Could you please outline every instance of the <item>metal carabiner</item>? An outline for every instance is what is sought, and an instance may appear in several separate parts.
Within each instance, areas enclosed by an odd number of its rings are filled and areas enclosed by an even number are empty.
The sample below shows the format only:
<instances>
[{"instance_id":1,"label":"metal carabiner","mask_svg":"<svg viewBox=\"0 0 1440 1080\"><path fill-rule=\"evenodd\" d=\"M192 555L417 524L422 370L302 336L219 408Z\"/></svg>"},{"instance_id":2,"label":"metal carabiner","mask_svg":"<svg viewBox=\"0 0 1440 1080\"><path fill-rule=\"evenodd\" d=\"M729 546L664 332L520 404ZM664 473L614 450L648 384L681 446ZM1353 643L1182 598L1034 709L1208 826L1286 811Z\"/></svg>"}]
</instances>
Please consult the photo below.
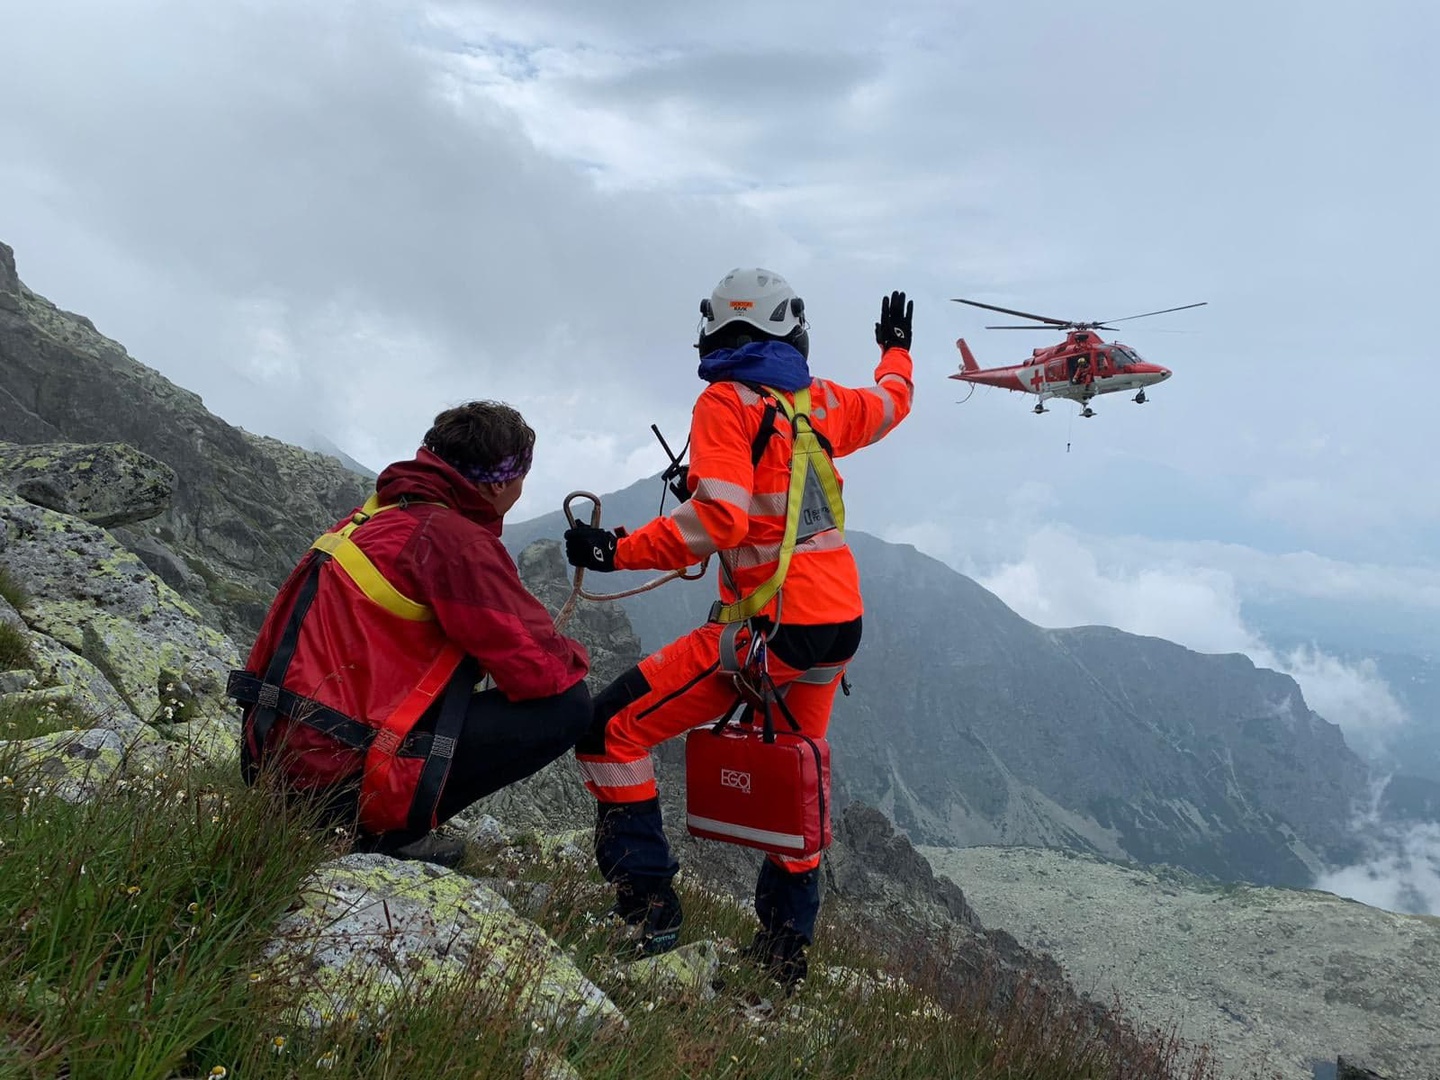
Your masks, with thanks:
<instances>
[{"instance_id":1,"label":"metal carabiner","mask_svg":"<svg viewBox=\"0 0 1440 1080\"><path fill-rule=\"evenodd\" d=\"M577 527L578 522L571 508L571 503L575 500L581 498L587 499L592 502L592 509L590 525L598 528L601 517L601 502L598 496L587 491L579 490L570 492L565 498L563 504L563 510L568 523L571 528Z\"/></svg>"}]
</instances>

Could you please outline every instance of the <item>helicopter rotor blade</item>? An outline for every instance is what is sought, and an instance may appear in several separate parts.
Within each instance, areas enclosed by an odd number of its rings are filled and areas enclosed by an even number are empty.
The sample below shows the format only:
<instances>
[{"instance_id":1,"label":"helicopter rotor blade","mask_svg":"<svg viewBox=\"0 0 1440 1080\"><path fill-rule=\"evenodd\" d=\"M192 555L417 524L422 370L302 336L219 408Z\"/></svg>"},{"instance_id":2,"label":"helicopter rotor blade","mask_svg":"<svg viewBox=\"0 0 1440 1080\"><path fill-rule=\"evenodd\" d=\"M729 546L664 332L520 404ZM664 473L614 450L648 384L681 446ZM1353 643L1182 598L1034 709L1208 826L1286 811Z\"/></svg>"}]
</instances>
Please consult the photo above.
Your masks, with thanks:
<instances>
[{"instance_id":1,"label":"helicopter rotor blade","mask_svg":"<svg viewBox=\"0 0 1440 1080\"><path fill-rule=\"evenodd\" d=\"M1102 320L1101 324L1106 323L1131 320L1150 316L1195 308L1202 306L1206 306L1208 302L1199 302L1186 305L1124 317L1116 319ZM1114 329L1103 325L1097 325L1096 329Z\"/></svg>"},{"instance_id":2,"label":"helicopter rotor blade","mask_svg":"<svg viewBox=\"0 0 1440 1080\"><path fill-rule=\"evenodd\" d=\"M984 309L1029 319L1055 326L1064 326L1069 325L1069 321L1028 313L1021 311L961 298L952 298L953 302L957 302Z\"/></svg>"},{"instance_id":3,"label":"helicopter rotor blade","mask_svg":"<svg viewBox=\"0 0 1440 1080\"><path fill-rule=\"evenodd\" d=\"M983 329L992 330L1025 330L1053 332L1057 330L1066 328L1066 324L1058 324L1056 325L987 325Z\"/></svg>"}]
</instances>

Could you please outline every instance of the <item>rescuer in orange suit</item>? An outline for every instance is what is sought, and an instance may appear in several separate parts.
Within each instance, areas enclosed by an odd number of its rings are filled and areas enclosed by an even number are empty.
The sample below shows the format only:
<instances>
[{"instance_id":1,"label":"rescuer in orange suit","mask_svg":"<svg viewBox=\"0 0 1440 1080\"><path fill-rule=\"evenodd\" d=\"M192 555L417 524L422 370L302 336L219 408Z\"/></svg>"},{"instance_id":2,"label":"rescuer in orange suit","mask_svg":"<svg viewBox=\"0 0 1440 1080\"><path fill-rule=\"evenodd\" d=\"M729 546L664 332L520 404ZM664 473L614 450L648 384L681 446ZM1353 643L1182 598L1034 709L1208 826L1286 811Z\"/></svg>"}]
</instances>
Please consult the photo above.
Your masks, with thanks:
<instances>
[{"instance_id":1,"label":"rescuer in orange suit","mask_svg":"<svg viewBox=\"0 0 1440 1080\"><path fill-rule=\"evenodd\" d=\"M804 303L781 276L762 268L729 272L702 305L699 376L708 383L693 407L686 500L671 515L656 518L630 533L577 524L565 533L567 560L588 570L677 569L718 554L722 602L735 603L775 576L788 507L792 437L785 410L776 411L773 395L810 389L810 421L833 459L878 442L907 416L913 400L911 333L913 306L900 291L883 299L875 336L882 352L871 387L850 388L810 375ZM734 677L721 669L721 623L712 621L654 653L615 680L596 700L594 728L575 747L581 776L598 801L595 847L600 871L616 890L615 914L637 928L642 951L657 954L675 946L683 916L671 881L678 869L663 832L651 749L663 741L726 714L740 697ZM862 602L857 567L839 527L813 531L797 544L780 592L751 622L752 630L768 634L769 672L804 735L823 737L841 678L861 639ZM771 854L760 869L754 902L762 927L747 952L790 990L806 973L804 948L812 942L819 908L819 855L795 860Z\"/></svg>"}]
</instances>

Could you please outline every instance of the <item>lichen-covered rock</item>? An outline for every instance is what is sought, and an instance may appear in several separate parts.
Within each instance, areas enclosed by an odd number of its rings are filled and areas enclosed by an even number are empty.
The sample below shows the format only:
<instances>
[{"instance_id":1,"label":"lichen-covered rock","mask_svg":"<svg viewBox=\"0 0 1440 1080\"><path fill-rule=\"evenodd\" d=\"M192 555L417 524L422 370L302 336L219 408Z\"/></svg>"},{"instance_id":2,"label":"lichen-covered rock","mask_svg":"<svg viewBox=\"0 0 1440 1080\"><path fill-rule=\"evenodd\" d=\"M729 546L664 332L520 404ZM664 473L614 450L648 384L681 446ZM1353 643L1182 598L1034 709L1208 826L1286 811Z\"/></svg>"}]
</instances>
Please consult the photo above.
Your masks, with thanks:
<instances>
[{"instance_id":1,"label":"lichen-covered rock","mask_svg":"<svg viewBox=\"0 0 1440 1080\"><path fill-rule=\"evenodd\" d=\"M87 718L91 727L113 729L128 737L145 725L134 714L127 703L94 664L47 635L31 631L28 639L37 674L41 683L63 688L70 705Z\"/></svg>"},{"instance_id":2,"label":"lichen-covered rock","mask_svg":"<svg viewBox=\"0 0 1440 1080\"><path fill-rule=\"evenodd\" d=\"M216 717L205 717L192 722L154 727L141 724L142 734L128 746L124 771L127 776L163 772L167 773L186 768L210 766L238 769L240 742L239 720Z\"/></svg>"},{"instance_id":3,"label":"lichen-covered rock","mask_svg":"<svg viewBox=\"0 0 1440 1080\"><path fill-rule=\"evenodd\" d=\"M426 863L404 862L373 854L356 854L322 865L302 888L301 907L283 919L265 953L275 976L291 979L303 992L297 1021L315 1028L348 1013L380 1018L405 999L463 979L498 1003L515 1002L524 1018L547 1025L625 1026L619 1010L538 927L520 918L503 897L471 878Z\"/></svg>"},{"instance_id":4,"label":"lichen-covered rock","mask_svg":"<svg viewBox=\"0 0 1440 1080\"><path fill-rule=\"evenodd\" d=\"M31 505L0 489L0 518L9 525L10 540L6 550L6 567L32 597L21 615L31 629L47 635L96 667L132 713L144 719L158 718L165 706L157 689L162 671L181 672L212 713L226 708L223 691L228 670L239 666L238 650L225 635L205 625L196 611L102 529L73 517Z\"/></svg>"},{"instance_id":5,"label":"lichen-covered rock","mask_svg":"<svg viewBox=\"0 0 1440 1080\"><path fill-rule=\"evenodd\" d=\"M64 731L14 743L0 742L0 749L15 784L73 803L89 801L101 787L121 770L127 745L120 735L113 731L96 729L81 732Z\"/></svg>"},{"instance_id":6,"label":"lichen-covered rock","mask_svg":"<svg viewBox=\"0 0 1440 1080\"><path fill-rule=\"evenodd\" d=\"M552 1052L533 1047L527 1051L522 1064L521 1080L583 1080L582 1074L570 1063Z\"/></svg>"},{"instance_id":7,"label":"lichen-covered rock","mask_svg":"<svg viewBox=\"0 0 1440 1080\"><path fill-rule=\"evenodd\" d=\"M20 691L29 690L35 686L37 681L35 672L25 669L15 669L0 672L0 695L6 695Z\"/></svg>"},{"instance_id":8,"label":"lichen-covered rock","mask_svg":"<svg viewBox=\"0 0 1440 1080\"><path fill-rule=\"evenodd\" d=\"M645 987L647 991L668 1001L709 1001L717 995L714 987L720 964L719 950L714 942L706 940L685 945L661 955L639 959L621 966L619 974L624 981Z\"/></svg>"},{"instance_id":9,"label":"lichen-covered rock","mask_svg":"<svg viewBox=\"0 0 1440 1080\"><path fill-rule=\"evenodd\" d=\"M19 445L0 442L0 475L28 501L62 513L67 513L104 527L143 521L161 514L169 505L176 479L172 468L124 443L110 442L95 444L60 443Z\"/></svg>"}]
</instances>

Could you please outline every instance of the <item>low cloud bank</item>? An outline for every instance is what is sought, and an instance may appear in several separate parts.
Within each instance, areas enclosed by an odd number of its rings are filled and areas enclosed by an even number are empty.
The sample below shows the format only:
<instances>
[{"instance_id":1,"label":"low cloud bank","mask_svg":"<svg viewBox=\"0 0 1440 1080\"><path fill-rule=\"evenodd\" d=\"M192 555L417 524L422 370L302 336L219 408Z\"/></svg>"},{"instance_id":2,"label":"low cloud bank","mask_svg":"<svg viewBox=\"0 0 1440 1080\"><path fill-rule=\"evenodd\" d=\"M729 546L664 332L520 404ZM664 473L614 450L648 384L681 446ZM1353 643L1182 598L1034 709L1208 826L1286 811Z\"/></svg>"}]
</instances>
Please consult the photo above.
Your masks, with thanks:
<instances>
[{"instance_id":1,"label":"low cloud bank","mask_svg":"<svg viewBox=\"0 0 1440 1080\"><path fill-rule=\"evenodd\" d=\"M1101 565L1093 551L1115 549L1057 527L1042 527L1031 534L1024 546L1022 559L976 575L979 581L1025 618L1044 626L1109 625L1133 633L1164 638L1204 653L1244 653L1258 665L1288 674L1298 682L1311 709L1340 726L1353 750L1370 757L1382 755L1391 736L1410 721L1407 713L1371 660L1347 661L1311 645L1284 651L1268 644L1242 617L1240 588L1230 571L1172 559L1137 566Z\"/></svg>"},{"instance_id":2,"label":"low cloud bank","mask_svg":"<svg viewBox=\"0 0 1440 1080\"><path fill-rule=\"evenodd\" d=\"M1376 907L1399 913L1440 915L1440 823L1389 823L1382 821L1379 809L1379 796L1387 782L1387 778L1375 785L1370 806L1356 818L1355 828L1367 845L1368 857L1360 863L1330 870L1317 876L1314 887Z\"/></svg>"}]
</instances>

